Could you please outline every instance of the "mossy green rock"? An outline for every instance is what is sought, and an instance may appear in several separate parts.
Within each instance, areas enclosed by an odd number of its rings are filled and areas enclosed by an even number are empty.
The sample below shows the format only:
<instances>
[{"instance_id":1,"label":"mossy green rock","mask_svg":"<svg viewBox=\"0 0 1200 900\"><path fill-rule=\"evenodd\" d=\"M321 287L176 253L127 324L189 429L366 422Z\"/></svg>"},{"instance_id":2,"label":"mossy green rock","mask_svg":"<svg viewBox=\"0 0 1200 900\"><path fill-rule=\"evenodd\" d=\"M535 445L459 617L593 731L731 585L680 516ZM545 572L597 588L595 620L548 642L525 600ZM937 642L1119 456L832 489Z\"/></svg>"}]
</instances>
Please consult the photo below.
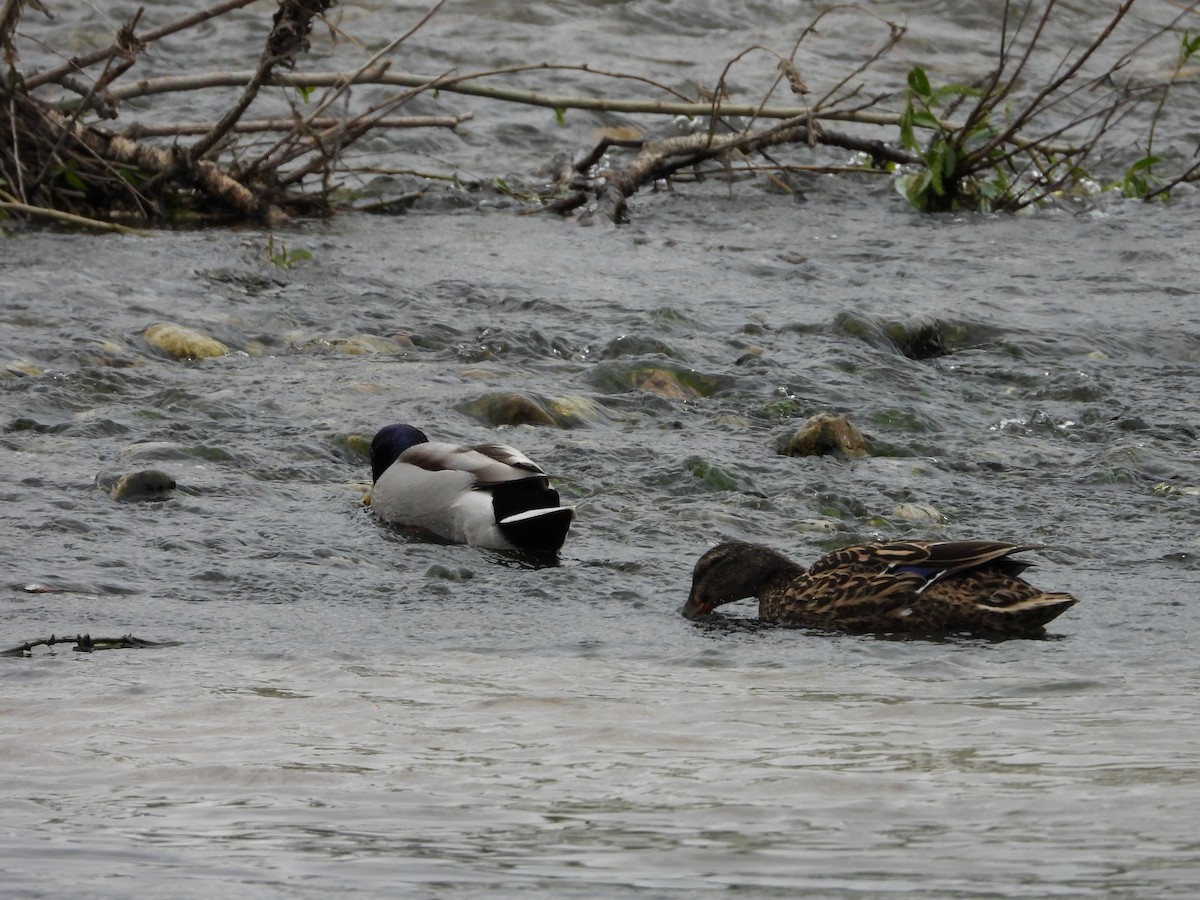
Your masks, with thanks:
<instances>
[{"instance_id":1,"label":"mossy green rock","mask_svg":"<svg viewBox=\"0 0 1200 900\"><path fill-rule=\"evenodd\" d=\"M160 323L147 327L142 336L150 346L172 358L196 360L226 356L230 353L229 348L219 341L194 329L172 323Z\"/></svg>"},{"instance_id":2,"label":"mossy green rock","mask_svg":"<svg viewBox=\"0 0 1200 900\"><path fill-rule=\"evenodd\" d=\"M344 338L329 339L328 344L334 351L349 355L399 354L412 347L411 340L406 345L392 339L376 335L364 334L359 334Z\"/></svg>"},{"instance_id":3,"label":"mossy green rock","mask_svg":"<svg viewBox=\"0 0 1200 900\"><path fill-rule=\"evenodd\" d=\"M588 398L578 395L570 395L547 400L545 405L559 426L566 428L598 422L606 418L604 411L594 402Z\"/></svg>"},{"instance_id":4,"label":"mossy green rock","mask_svg":"<svg viewBox=\"0 0 1200 900\"><path fill-rule=\"evenodd\" d=\"M522 425L553 426L557 425L555 418L542 402L527 395L514 392L499 392L486 394L476 399L459 404L455 409L485 424L498 427Z\"/></svg>"},{"instance_id":5,"label":"mossy green rock","mask_svg":"<svg viewBox=\"0 0 1200 900\"><path fill-rule=\"evenodd\" d=\"M776 440L776 449L780 454L790 456L817 456L837 453L857 457L866 455L870 446L860 431L842 415L824 413L811 416L793 432Z\"/></svg>"}]
</instances>

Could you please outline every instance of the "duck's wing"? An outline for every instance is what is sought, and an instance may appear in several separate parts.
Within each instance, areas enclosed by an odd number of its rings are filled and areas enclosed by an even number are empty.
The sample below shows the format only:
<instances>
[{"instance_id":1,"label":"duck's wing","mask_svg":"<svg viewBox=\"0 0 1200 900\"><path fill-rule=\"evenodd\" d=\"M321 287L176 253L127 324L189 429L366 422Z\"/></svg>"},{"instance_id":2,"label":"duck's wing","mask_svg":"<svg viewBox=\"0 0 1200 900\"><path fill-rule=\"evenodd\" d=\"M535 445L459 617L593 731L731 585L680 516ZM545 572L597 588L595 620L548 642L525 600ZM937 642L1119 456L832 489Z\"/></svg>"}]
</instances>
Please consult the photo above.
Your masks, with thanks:
<instances>
[{"instance_id":1,"label":"duck's wing","mask_svg":"<svg viewBox=\"0 0 1200 900\"><path fill-rule=\"evenodd\" d=\"M926 587L950 575L990 565L1000 565L1007 574L1018 574L1029 563L1007 559L1012 554L1032 547L999 542L979 541L940 542L903 541L849 546L833 551L817 560L789 592L795 602L802 602L811 609L829 612L861 610L879 615L914 601Z\"/></svg>"},{"instance_id":2,"label":"duck's wing","mask_svg":"<svg viewBox=\"0 0 1200 900\"><path fill-rule=\"evenodd\" d=\"M939 542L912 541L856 545L833 551L815 562L808 571L814 575L830 571L884 574L890 576L906 573L919 575L930 582L957 573L989 566L998 568L1006 574L1015 576L1031 565L1030 561L1011 559L1011 555L1029 550L1039 549L1040 545L1029 544L1023 545L989 541L961 541Z\"/></svg>"},{"instance_id":3,"label":"duck's wing","mask_svg":"<svg viewBox=\"0 0 1200 900\"><path fill-rule=\"evenodd\" d=\"M513 480L538 476L545 476L543 469L514 447L504 444L490 443L475 446L469 449L490 462L486 469L487 481L491 482ZM481 476L480 481L486 480Z\"/></svg>"},{"instance_id":4,"label":"duck's wing","mask_svg":"<svg viewBox=\"0 0 1200 900\"><path fill-rule=\"evenodd\" d=\"M477 486L484 487L510 481L532 478L546 478L543 470L516 449L503 444L487 444L474 447L465 447L442 442L428 442L411 447L401 455L400 461L431 472L454 471L469 473Z\"/></svg>"},{"instance_id":5,"label":"duck's wing","mask_svg":"<svg viewBox=\"0 0 1200 900\"><path fill-rule=\"evenodd\" d=\"M1010 556L1037 546L981 541L958 542L899 542L852 546L829 553L790 586L781 606L784 615L800 622L868 630L882 627L918 631L948 631L968 629L1001 633L1027 633L1035 631L1075 601L1067 594L1045 594L1017 577L1030 563Z\"/></svg>"},{"instance_id":6,"label":"duck's wing","mask_svg":"<svg viewBox=\"0 0 1200 900\"><path fill-rule=\"evenodd\" d=\"M913 604L929 580L925 575L915 572L889 572L885 567L851 564L807 572L793 581L777 605L769 604L768 617L811 624L834 623L853 626L856 621L871 623L887 618L893 613Z\"/></svg>"}]
</instances>

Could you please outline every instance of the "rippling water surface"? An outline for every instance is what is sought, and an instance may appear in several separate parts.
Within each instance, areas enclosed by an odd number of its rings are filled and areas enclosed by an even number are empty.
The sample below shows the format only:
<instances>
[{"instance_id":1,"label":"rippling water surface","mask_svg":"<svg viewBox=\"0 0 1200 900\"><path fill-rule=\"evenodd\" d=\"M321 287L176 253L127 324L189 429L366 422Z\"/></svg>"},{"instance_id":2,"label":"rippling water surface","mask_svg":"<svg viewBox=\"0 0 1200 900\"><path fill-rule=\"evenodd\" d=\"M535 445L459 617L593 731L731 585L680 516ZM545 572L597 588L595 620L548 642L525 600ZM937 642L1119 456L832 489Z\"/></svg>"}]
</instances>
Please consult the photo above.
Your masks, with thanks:
<instances>
[{"instance_id":1,"label":"rippling water surface","mask_svg":"<svg viewBox=\"0 0 1200 900\"><path fill-rule=\"evenodd\" d=\"M799 204L752 183L696 185L637 197L632 225L616 230L478 208L299 225L273 238L314 258L284 270L268 262L265 232L165 232L142 238L14 233L0 246L0 534L5 648L55 633L179 641L179 646L80 654L64 644L0 662L4 817L0 871L9 896L245 895L664 896L742 891L750 896L1194 897L1199 882L1200 722L1196 701L1200 393L1194 190L1154 208L1109 199L1088 215L1049 211L1023 218L918 216L886 185L813 178ZM1082 599L1039 640L930 642L690 624L678 615L696 557L720 538L761 540L804 560L854 539L911 536L1044 542L1033 580ZM380 526L360 501L369 475L362 440L391 420L416 422L441 439L514 442L553 473L579 518L557 567L465 547L419 543ZM575 4L453 7L425 53L496 34L542 42L567 33L602 52L617 38L658 78L719 33L717 50L767 39L774 5ZM774 445L809 414L845 412L873 442L866 459L785 458ZM153 350L141 333L158 321L187 325L226 343L231 356L183 363ZM179 487L165 503L116 503L96 483L147 467L170 472ZM514 168L532 171L559 138L522 146L524 112L462 140L511 148ZM517 392L553 411L554 424L510 425L489 399ZM990 4L965 5L951 53L970 54L963 27L985 42Z\"/></svg>"}]
</instances>

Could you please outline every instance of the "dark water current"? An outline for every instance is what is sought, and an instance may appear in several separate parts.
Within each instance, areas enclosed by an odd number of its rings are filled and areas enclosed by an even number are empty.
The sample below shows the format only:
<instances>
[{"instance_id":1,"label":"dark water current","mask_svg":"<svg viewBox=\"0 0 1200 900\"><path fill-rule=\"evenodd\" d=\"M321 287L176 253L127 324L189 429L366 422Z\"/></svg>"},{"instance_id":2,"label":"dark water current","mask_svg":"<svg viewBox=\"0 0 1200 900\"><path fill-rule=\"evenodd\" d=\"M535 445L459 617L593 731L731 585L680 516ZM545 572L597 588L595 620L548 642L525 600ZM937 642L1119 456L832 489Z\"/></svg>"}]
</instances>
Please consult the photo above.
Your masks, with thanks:
<instances>
[{"instance_id":1,"label":"dark water current","mask_svg":"<svg viewBox=\"0 0 1200 900\"><path fill-rule=\"evenodd\" d=\"M1200 332L1194 190L1153 208L1110 198L1084 214L1049 210L1027 217L919 216L886 185L814 178L799 204L750 182L640 195L633 224L615 231L477 207L299 225L273 238L314 258L283 269L267 260L268 235L254 231L164 232L141 238L17 232L0 241L0 645L77 632L182 642L170 648L76 653L67 644L0 661L1 878L6 896L388 896L666 896L1193 897L1200 883L1200 682L1195 661L1200 581ZM1047 544L1032 579L1081 599L1038 641L909 641L691 624L677 615L696 556L724 537L764 541L803 560L857 538L1001 538ZM396 419L417 423L442 440L514 442L551 471L579 517L558 566L538 567L499 553L416 542L380 526L360 502L369 475L361 439ZM566 4L612 22L636 59L663 59L629 17L651 16L690 48L723 26L722 47L754 37L734 21L695 25L673 5ZM774 445L807 415L844 412L873 443L865 459L785 458ZM229 356L181 362L153 349L142 332L161 321L191 327L228 345ZM171 473L179 487L165 503L116 502L95 482L150 467ZM554 424L503 425L489 398L514 391L540 403ZM546 36L570 22L547 3L545 29L502 15L496 29ZM474 6L444 27L477 37L488 21ZM958 50L991 8L962 4ZM737 4L762 19L769 4Z\"/></svg>"}]
</instances>

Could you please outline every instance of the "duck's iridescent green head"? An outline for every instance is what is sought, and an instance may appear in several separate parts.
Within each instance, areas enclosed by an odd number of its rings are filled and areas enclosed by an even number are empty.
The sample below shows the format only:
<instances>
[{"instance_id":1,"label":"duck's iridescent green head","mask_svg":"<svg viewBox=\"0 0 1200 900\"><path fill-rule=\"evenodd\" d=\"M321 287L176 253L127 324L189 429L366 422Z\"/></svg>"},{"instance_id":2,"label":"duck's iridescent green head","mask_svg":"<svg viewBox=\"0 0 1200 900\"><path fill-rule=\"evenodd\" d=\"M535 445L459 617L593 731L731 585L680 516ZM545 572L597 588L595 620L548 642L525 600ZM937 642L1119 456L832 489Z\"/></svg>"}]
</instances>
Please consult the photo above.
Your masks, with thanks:
<instances>
[{"instance_id":1,"label":"duck's iridescent green head","mask_svg":"<svg viewBox=\"0 0 1200 900\"><path fill-rule=\"evenodd\" d=\"M371 446L371 457L373 481L377 481L392 463L406 450L415 445L428 442L428 438L421 430L403 423L386 426L379 430L373 438Z\"/></svg>"}]
</instances>

